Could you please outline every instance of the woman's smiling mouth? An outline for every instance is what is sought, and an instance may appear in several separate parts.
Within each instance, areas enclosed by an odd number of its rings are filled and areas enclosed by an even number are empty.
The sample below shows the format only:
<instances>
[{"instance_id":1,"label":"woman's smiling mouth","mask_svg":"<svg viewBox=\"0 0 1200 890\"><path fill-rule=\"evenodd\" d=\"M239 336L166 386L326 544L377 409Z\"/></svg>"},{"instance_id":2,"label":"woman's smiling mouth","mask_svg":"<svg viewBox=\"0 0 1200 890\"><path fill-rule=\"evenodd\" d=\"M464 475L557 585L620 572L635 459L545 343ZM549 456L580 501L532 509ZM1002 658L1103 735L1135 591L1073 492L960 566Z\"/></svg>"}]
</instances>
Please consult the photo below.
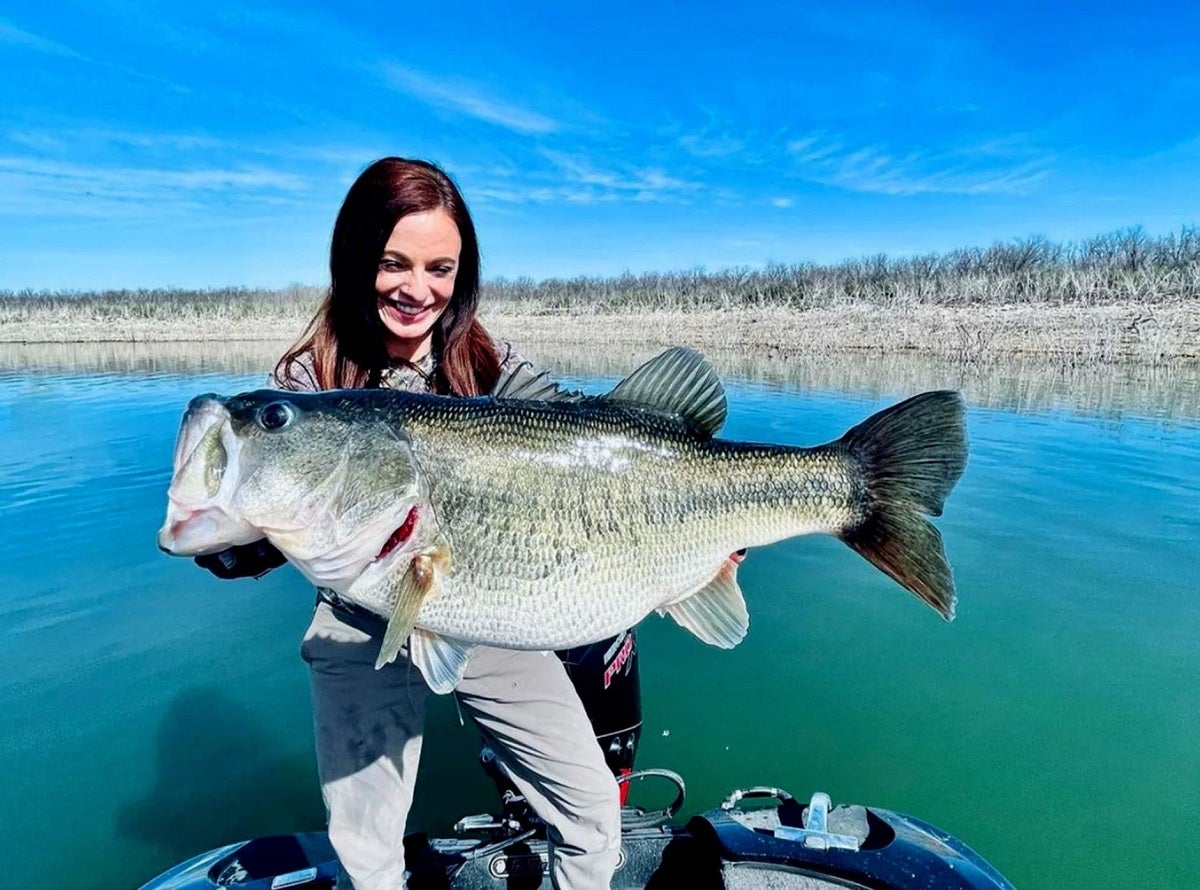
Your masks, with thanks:
<instances>
[{"instance_id":1,"label":"woman's smiling mouth","mask_svg":"<svg viewBox=\"0 0 1200 890\"><path fill-rule=\"evenodd\" d=\"M410 320L418 317L432 307L417 304L388 297L380 297L381 302L385 305L388 310L406 320Z\"/></svg>"}]
</instances>

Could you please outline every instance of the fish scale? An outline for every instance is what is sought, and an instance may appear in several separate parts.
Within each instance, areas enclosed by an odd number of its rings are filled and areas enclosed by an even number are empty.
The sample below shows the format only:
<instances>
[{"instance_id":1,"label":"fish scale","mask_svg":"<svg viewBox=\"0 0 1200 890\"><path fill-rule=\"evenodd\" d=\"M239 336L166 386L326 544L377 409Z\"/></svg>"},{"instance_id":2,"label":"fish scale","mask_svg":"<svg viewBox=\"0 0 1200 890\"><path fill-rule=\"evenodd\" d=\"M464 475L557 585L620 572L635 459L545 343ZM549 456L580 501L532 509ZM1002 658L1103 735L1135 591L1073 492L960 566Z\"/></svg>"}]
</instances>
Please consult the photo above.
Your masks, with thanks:
<instances>
[{"instance_id":1,"label":"fish scale","mask_svg":"<svg viewBox=\"0 0 1200 890\"><path fill-rule=\"evenodd\" d=\"M453 570L421 609L418 624L439 633L474 642L485 642L477 628L482 620L491 634L500 626L507 644L518 648L559 649L611 635L659 607L692 593L710 579L731 551L813 531L835 532L855 514L848 460L827 448L787 448L696 439L678 426L641 414L592 404L592 411L563 412L524 405L474 402L445 413L414 412L403 421L418 463L439 483L430 491L433 511L455 557ZM629 436L639 423L641 436Z\"/></svg>"}]
</instances>

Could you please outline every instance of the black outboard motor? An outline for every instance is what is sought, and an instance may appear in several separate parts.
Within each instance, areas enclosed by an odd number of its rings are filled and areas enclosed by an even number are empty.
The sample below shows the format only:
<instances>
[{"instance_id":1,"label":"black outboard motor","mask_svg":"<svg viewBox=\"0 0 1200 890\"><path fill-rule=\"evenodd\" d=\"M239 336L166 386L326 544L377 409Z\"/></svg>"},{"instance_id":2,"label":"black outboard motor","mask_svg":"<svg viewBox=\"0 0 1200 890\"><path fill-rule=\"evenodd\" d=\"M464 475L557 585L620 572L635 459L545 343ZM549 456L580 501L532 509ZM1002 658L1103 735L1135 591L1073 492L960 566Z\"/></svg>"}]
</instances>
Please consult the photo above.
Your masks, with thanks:
<instances>
[{"instance_id":1,"label":"black outboard motor","mask_svg":"<svg viewBox=\"0 0 1200 890\"><path fill-rule=\"evenodd\" d=\"M635 631L631 629L605 641L556 652L580 697L609 767L618 779L631 774L643 725L637 647ZM621 804L625 803L628 785L621 783Z\"/></svg>"}]
</instances>

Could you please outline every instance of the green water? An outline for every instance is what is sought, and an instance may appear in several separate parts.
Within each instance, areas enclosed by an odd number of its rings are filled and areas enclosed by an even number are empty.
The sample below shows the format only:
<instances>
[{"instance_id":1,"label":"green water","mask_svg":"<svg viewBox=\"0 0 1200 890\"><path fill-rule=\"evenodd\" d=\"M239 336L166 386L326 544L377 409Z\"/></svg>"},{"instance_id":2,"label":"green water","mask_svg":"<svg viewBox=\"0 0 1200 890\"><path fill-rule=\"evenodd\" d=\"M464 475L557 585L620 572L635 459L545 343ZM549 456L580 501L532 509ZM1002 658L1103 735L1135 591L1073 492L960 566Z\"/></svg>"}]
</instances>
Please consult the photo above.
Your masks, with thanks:
<instances>
[{"instance_id":1,"label":"green water","mask_svg":"<svg viewBox=\"0 0 1200 890\"><path fill-rule=\"evenodd\" d=\"M923 387L962 386L970 404L971 463L939 523L959 581L959 618L948 625L836 541L809 537L753 552L740 573L752 616L749 638L731 653L707 648L666 620L648 618L640 633L646 728L638 765L674 768L688 779L690 809L706 809L735 787L768 784L907 811L961 836L1023 888L1184 887L1194 884L1200 799L1200 574L1194 550L1200 538L1200 372L902 366L857 359L824 365L772 359L763 367L725 356L718 364L730 377L728 437L805 444L831 439L873 410ZM154 548L181 408L193 394L258 386L268 359L257 355L45 355L11 348L0 356L0 802L5 869L13 887L131 888L192 853L246 836L321 827L322 813L312 757L306 675L297 649L312 605L311 589L291 568L254 581L222 582ZM456 817L493 806L493 794L475 763L476 737L459 723L450 699L436 701L411 825L444 832ZM634 359L549 359L580 383L600 390Z\"/></svg>"}]
</instances>

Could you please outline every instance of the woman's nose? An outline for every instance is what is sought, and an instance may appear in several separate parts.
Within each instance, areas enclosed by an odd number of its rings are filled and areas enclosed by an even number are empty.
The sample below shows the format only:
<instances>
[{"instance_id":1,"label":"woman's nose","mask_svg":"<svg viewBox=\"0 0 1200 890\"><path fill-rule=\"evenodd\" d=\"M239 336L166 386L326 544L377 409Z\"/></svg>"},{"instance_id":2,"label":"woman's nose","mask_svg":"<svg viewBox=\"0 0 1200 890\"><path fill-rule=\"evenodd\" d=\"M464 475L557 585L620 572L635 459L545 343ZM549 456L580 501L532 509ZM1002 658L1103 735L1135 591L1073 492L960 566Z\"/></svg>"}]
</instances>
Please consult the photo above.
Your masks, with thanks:
<instances>
[{"instance_id":1,"label":"woman's nose","mask_svg":"<svg viewBox=\"0 0 1200 890\"><path fill-rule=\"evenodd\" d=\"M410 270L405 276L401 283L401 290L405 293L412 297L418 297L422 298L427 295L429 288L428 278L419 270Z\"/></svg>"}]
</instances>

